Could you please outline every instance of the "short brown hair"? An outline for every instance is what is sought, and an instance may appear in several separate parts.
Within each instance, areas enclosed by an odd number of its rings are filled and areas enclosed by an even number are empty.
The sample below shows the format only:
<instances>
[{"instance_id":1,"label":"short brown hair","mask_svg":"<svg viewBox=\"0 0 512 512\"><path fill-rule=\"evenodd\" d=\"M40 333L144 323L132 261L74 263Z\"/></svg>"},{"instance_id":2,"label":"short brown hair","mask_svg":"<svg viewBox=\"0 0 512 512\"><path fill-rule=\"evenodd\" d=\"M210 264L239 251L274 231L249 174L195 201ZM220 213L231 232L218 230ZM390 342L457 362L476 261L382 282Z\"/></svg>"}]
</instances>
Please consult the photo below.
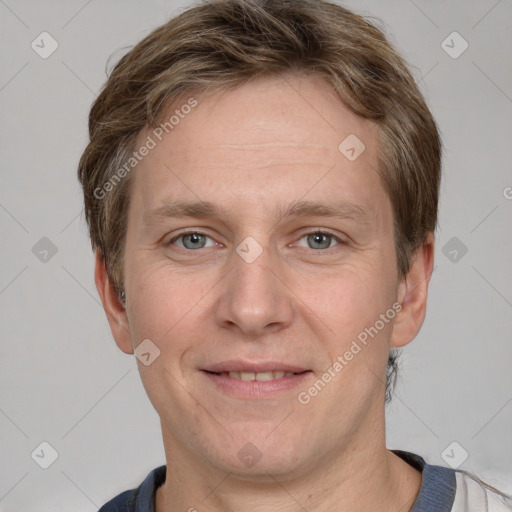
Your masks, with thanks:
<instances>
[{"instance_id":1,"label":"short brown hair","mask_svg":"<svg viewBox=\"0 0 512 512\"><path fill-rule=\"evenodd\" d=\"M187 94L238 87L257 77L282 75L291 72L322 78L330 84L345 104L356 114L375 121L380 141L379 173L393 208L398 275L401 279L408 273L411 255L425 242L426 236L436 229L441 161L441 144L437 126L406 64L380 30L367 19L333 3L323 0L216 0L203 3L187 10L152 32L119 60L90 111L89 122L90 141L80 160L78 174L84 192L85 212L93 249L99 250L105 262L110 282L119 294L123 289L123 256L131 182L129 174L99 199L98 193L132 155L138 134L145 128L155 128L168 105ZM388 386L396 375L396 362L391 355L388 370Z\"/></svg>"}]
</instances>

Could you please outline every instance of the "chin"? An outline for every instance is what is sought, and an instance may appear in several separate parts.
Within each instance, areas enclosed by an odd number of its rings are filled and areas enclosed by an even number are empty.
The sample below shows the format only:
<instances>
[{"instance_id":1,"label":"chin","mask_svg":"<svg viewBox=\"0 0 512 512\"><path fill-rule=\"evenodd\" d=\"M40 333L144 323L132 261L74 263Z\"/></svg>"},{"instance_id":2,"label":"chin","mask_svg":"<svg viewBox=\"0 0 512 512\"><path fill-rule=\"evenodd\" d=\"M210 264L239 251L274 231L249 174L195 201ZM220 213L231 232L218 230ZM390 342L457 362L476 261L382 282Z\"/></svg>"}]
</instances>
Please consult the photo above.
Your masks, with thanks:
<instances>
[{"instance_id":1,"label":"chin","mask_svg":"<svg viewBox=\"0 0 512 512\"><path fill-rule=\"evenodd\" d=\"M248 440L250 435L236 436L231 441L229 448L224 445L214 453L210 452L210 461L221 471L231 474L233 478L250 481L275 482L274 478L296 475L305 471L304 467L307 459L304 443L299 440L295 443L291 442L290 438L284 439L276 437L271 442L270 437L261 436L253 442Z\"/></svg>"}]
</instances>

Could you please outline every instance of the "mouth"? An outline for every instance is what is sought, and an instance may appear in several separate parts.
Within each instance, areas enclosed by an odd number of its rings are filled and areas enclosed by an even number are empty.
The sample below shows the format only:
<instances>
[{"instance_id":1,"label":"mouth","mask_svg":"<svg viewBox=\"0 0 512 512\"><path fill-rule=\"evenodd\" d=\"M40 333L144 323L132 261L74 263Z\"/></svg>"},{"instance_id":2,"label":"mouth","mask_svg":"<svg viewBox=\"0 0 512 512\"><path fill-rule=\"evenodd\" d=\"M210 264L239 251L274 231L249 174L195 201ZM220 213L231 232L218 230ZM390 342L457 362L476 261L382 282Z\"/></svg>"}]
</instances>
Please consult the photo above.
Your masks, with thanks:
<instances>
[{"instance_id":1,"label":"mouth","mask_svg":"<svg viewBox=\"0 0 512 512\"><path fill-rule=\"evenodd\" d=\"M276 371L254 372L239 371L219 372L206 372L223 377L227 377L238 380L245 381L255 381L262 382L291 377L307 372L308 371L298 372L293 372L277 370Z\"/></svg>"},{"instance_id":2,"label":"mouth","mask_svg":"<svg viewBox=\"0 0 512 512\"><path fill-rule=\"evenodd\" d=\"M312 371L301 367L275 362L270 362L258 364L239 362L226 362L211 366L200 372L207 377L209 382L214 385L213 388L229 395L244 399L253 398L258 399L274 397L279 394L288 392L302 383L303 384Z\"/></svg>"}]
</instances>

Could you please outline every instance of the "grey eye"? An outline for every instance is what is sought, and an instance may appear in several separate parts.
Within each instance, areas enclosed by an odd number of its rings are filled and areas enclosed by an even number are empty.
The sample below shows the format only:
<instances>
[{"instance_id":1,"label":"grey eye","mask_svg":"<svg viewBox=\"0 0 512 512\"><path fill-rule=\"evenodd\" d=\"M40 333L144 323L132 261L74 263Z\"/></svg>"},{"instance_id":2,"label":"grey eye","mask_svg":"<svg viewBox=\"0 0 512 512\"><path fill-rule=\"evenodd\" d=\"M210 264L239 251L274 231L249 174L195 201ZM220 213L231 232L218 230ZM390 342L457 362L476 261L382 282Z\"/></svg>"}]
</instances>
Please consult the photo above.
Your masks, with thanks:
<instances>
[{"instance_id":1,"label":"grey eye","mask_svg":"<svg viewBox=\"0 0 512 512\"><path fill-rule=\"evenodd\" d=\"M307 235L308 247L312 249L326 249L330 247L333 237L332 235L325 233L319 233L321 232Z\"/></svg>"},{"instance_id":2,"label":"grey eye","mask_svg":"<svg viewBox=\"0 0 512 512\"><path fill-rule=\"evenodd\" d=\"M190 233L192 234L187 234L180 237L182 241L183 246L188 249L197 249L204 248L206 244L206 236L198 233Z\"/></svg>"}]
</instances>

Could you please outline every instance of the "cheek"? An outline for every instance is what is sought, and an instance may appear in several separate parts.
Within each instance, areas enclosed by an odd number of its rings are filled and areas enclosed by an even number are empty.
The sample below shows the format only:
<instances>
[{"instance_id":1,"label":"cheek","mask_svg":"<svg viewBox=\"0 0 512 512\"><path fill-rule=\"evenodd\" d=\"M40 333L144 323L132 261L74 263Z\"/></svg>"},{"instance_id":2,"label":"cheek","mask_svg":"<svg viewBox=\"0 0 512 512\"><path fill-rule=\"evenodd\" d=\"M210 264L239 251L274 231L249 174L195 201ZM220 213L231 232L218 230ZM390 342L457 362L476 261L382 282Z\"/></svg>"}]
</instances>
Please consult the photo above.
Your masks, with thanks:
<instances>
[{"instance_id":1,"label":"cheek","mask_svg":"<svg viewBox=\"0 0 512 512\"><path fill-rule=\"evenodd\" d=\"M167 266L146 268L132 275L130 283L132 293L128 315L133 343L135 347L144 340L149 339L154 343L160 352L157 358L147 367L141 361L137 361L142 382L153 405L157 411L179 410L182 402L187 404L187 397L183 390L184 379L182 363L188 351L195 346L196 341L204 338L204 323L200 318L206 292L206 285L202 285L200 280L190 281L189 277L184 278Z\"/></svg>"},{"instance_id":2,"label":"cheek","mask_svg":"<svg viewBox=\"0 0 512 512\"><path fill-rule=\"evenodd\" d=\"M129 283L132 293L129 315L132 332L136 337L136 343L146 338L153 340L161 350L167 350L171 347L174 352L179 350L179 343L182 338L176 334L183 330L193 331L196 323L192 319L200 313L207 291L211 286L207 280L191 279L189 275L184 276L167 265L163 265L158 268L145 268L133 273Z\"/></svg>"},{"instance_id":3,"label":"cheek","mask_svg":"<svg viewBox=\"0 0 512 512\"><path fill-rule=\"evenodd\" d=\"M395 298L392 286L380 269L376 268L363 272L359 266L358 270L341 272L336 279L327 280L324 287L325 293L315 293L316 311L327 329L323 328L325 336L317 336L330 360L324 360L320 371L330 375L322 375L331 381L322 392L324 399L318 402L316 408L328 407L333 418L338 416L340 421L346 421L347 410L352 410L356 413L369 407L368 402L383 385L385 379L384 374L389 352L389 342L396 313L393 307Z\"/></svg>"},{"instance_id":4,"label":"cheek","mask_svg":"<svg viewBox=\"0 0 512 512\"><path fill-rule=\"evenodd\" d=\"M304 303L325 325L333 339L342 344L350 341L366 328L374 324L392 305L394 301L394 290L391 283L385 279L385 274L383 270L375 265L368 264L357 266L340 268L339 272L309 281L307 287L303 287L297 295L304 298Z\"/></svg>"},{"instance_id":5,"label":"cheek","mask_svg":"<svg viewBox=\"0 0 512 512\"><path fill-rule=\"evenodd\" d=\"M324 293L316 293L317 309L323 324L327 325L328 329L321 327L325 335L318 337L329 360L325 360L321 371L327 372L330 366L335 377L325 396L325 403L330 405L334 401L346 412L345 408L357 401L364 403L382 383L389 350L389 341L392 329L394 313L392 306L394 302L393 288L381 269L376 264L347 269L325 281ZM380 316L391 310L391 314L383 321Z\"/></svg>"}]
</instances>

